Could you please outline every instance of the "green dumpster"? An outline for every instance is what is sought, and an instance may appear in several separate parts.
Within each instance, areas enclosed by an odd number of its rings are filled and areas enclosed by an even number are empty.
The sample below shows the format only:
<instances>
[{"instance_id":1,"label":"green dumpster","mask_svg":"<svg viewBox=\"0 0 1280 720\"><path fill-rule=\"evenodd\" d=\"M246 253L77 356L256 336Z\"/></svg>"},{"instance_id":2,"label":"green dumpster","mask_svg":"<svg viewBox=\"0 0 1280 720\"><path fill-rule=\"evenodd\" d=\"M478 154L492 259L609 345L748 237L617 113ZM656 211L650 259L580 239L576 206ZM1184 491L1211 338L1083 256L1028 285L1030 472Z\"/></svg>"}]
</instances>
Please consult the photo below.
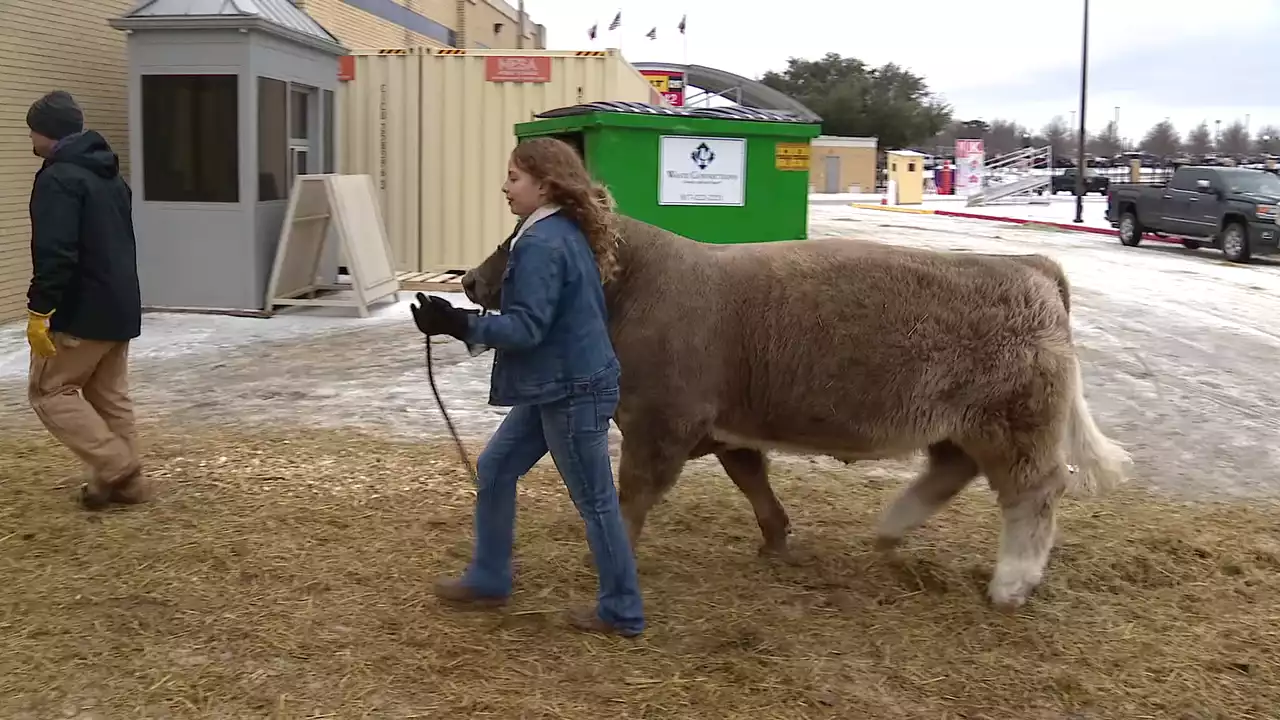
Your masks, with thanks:
<instances>
[{"instance_id":1,"label":"green dumpster","mask_svg":"<svg viewBox=\"0 0 1280 720\"><path fill-rule=\"evenodd\" d=\"M548 111L514 127L518 141L550 135L572 143L584 157L585 164L596 180L608 186L623 214L706 243L738 243L806 239L807 233L810 140L820 133L820 125L785 113L747 108L666 108L631 102L596 102Z\"/></svg>"}]
</instances>

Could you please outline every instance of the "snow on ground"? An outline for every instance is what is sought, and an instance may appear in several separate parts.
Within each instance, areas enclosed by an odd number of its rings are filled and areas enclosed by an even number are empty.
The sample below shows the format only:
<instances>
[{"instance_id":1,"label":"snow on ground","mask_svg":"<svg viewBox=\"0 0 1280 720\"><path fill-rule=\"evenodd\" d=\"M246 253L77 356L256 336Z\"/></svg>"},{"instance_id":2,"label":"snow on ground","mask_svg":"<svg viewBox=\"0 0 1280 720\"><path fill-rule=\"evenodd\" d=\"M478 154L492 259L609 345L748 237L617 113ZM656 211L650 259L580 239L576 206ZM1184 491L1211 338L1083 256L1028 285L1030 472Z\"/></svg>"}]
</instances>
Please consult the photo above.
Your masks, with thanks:
<instances>
[{"instance_id":1,"label":"snow on ground","mask_svg":"<svg viewBox=\"0 0 1280 720\"><path fill-rule=\"evenodd\" d=\"M1228 264L1215 250L1189 251L1175 245L1156 244L1127 248L1108 236L1061 231L1044 231L984 221L825 206L810 208L814 235L859 236L902 245L995 253L1045 253L1061 262L1073 285L1073 323L1084 364L1088 396L1099 423L1134 454L1142 481L1166 489L1214 491L1239 495L1280 494L1273 471L1280 463L1275 439L1280 435L1280 395L1275 378L1280 359L1280 267L1268 262L1246 265Z\"/></svg>"},{"instance_id":2,"label":"snow on ground","mask_svg":"<svg viewBox=\"0 0 1280 720\"><path fill-rule=\"evenodd\" d=\"M1041 196L1035 204L1019 201L999 202L967 208L964 197L925 194L921 204L900 208L960 212L1012 219L1074 224L1075 198L1069 194ZM855 204L879 205L883 194L815 194L810 196L810 207L836 205L844 207ZM1106 198L1097 194L1084 197L1082 211L1083 226L1111 230L1111 225L1106 219Z\"/></svg>"},{"instance_id":3,"label":"snow on ground","mask_svg":"<svg viewBox=\"0 0 1280 720\"><path fill-rule=\"evenodd\" d=\"M1100 425L1134 453L1141 482L1175 492L1247 495L1280 494L1272 474L1280 459L1272 443L1280 434L1280 401L1272 371L1280 355L1280 269L1269 265L1238 266L1222 262L1218 253L1164 245L1123 248L1113 238L1082 233L1052 232L990 222L816 204L811 207L811 236L864 237L903 245L1000 253L1045 252L1062 262L1074 285L1073 314L1091 402ZM400 302L376 307L372 318L361 320L351 311L328 309L283 313L267 320L184 314L149 314L133 351L132 373L139 416L168 424L191 422L356 427L406 438L442 437L447 433L427 383L423 342L406 307L412 294L402 293ZM474 456L506 412L486 404L492 354L471 358L459 342L448 340L433 344L437 380L446 406ZM0 329L0 428L38 427L24 399L27 352L20 323ZM460 294L443 294L457 304L467 304Z\"/></svg>"},{"instance_id":4,"label":"snow on ground","mask_svg":"<svg viewBox=\"0 0 1280 720\"><path fill-rule=\"evenodd\" d=\"M1045 222L1074 224L1075 208L1075 196L1063 195L1042 197L1040 203L996 203L972 207L965 207L963 202L940 200L925 204L924 207L935 210L944 210L1015 219ZM1082 226L1110 230L1111 226L1106 218L1107 200L1104 196L1092 195L1084 198L1082 204Z\"/></svg>"}]
</instances>

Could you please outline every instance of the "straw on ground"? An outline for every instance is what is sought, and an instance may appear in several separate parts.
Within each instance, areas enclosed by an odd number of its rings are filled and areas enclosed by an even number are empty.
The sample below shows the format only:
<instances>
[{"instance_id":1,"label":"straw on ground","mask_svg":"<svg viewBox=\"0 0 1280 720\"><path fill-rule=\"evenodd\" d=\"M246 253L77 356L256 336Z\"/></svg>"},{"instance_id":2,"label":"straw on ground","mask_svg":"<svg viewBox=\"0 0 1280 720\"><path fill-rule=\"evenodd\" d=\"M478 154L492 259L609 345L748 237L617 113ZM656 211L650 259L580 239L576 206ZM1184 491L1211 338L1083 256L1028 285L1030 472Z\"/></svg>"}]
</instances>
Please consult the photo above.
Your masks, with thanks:
<instances>
[{"instance_id":1,"label":"straw on ground","mask_svg":"<svg viewBox=\"0 0 1280 720\"><path fill-rule=\"evenodd\" d=\"M0 528L0 718L289 718L326 717L664 718L1262 718L1280 709L1280 517L1273 506L1172 504L1134 490L1089 503L1067 502L1046 583L1016 617L995 613L982 597L999 531L994 501L980 482L890 557L871 550L875 516L899 485L868 481L864 469L779 469L776 484L812 562L794 567L756 557L758 534L748 506L724 475L691 468L648 526L639 560L652 630L634 642L566 632L557 610L593 599L594 575L585 564L582 527L549 461L523 480L517 543L517 596L505 613L466 613L439 606L428 592L435 575L460 570L469 552L471 489L449 446L391 444L366 435L332 432L260 432L212 428L180 435L146 431L152 472L165 484L157 504L88 517L71 502L73 463L39 433L0 439L6 469Z\"/></svg>"}]
</instances>

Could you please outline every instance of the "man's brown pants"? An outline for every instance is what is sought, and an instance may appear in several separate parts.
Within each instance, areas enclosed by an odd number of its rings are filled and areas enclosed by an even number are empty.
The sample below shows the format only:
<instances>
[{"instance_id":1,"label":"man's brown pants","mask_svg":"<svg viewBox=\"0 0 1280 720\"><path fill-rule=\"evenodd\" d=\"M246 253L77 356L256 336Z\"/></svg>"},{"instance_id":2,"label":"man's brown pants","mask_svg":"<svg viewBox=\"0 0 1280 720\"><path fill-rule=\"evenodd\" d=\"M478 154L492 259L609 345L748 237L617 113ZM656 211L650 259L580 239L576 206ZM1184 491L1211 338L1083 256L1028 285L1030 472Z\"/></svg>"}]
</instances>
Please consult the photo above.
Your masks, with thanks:
<instances>
[{"instance_id":1,"label":"man's brown pants","mask_svg":"<svg viewBox=\"0 0 1280 720\"><path fill-rule=\"evenodd\" d=\"M62 333L54 333L53 338L58 353L48 359L33 353L29 377L29 400L34 411L51 434L81 459L91 470L90 483L99 487L118 482L137 472L140 467L133 410L128 384L128 358L129 342L109 342L85 340Z\"/></svg>"}]
</instances>

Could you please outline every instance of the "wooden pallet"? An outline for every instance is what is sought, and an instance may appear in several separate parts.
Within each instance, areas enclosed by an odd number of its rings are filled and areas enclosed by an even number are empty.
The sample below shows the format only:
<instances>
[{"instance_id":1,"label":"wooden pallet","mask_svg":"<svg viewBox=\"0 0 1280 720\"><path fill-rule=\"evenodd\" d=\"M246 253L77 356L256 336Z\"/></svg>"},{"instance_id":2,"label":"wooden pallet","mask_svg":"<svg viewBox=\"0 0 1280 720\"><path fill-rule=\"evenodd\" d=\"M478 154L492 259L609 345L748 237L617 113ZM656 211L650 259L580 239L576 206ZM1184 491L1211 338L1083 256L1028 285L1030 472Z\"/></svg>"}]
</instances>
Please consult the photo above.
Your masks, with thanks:
<instances>
[{"instance_id":1,"label":"wooden pallet","mask_svg":"<svg viewBox=\"0 0 1280 720\"><path fill-rule=\"evenodd\" d=\"M401 272L396 275L402 291L425 291L462 292L462 278L466 271L458 270L449 270L447 271L423 272Z\"/></svg>"}]
</instances>

